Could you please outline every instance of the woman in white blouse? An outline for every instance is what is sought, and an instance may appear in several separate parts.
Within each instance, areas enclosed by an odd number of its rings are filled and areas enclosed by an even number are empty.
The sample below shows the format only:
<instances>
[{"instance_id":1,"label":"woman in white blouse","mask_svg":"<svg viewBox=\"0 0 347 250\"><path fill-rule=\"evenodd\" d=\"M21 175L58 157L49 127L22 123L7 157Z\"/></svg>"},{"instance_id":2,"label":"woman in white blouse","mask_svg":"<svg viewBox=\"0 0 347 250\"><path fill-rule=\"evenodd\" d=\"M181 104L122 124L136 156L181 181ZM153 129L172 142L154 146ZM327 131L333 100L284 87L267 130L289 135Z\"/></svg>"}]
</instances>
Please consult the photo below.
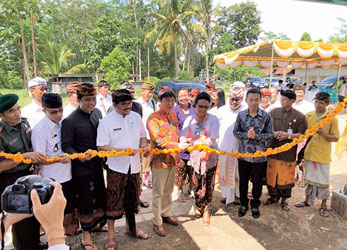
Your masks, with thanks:
<instances>
[{"instance_id":1,"label":"woman in white blouse","mask_svg":"<svg viewBox=\"0 0 347 250\"><path fill-rule=\"evenodd\" d=\"M194 151L190 152L190 164L194 170L192 181L193 181L194 194L196 203L195 215L200 218L203 214L203 221L204 225L210 225L210 216L209 207L211 203L215 182L215 175L218 156L217 154L209 154L205 152ZM182 131L182 135L179 140L182 142L189 142L193 145L200 144L206 145L217 150L217 145L216 140L219 133L219 122L217 117L207 112L211 103L211 97L206 92L202 92L197 96L193 105L196 109L196 114L190 116L185 120Z\"/></svg>"}]
</instances>

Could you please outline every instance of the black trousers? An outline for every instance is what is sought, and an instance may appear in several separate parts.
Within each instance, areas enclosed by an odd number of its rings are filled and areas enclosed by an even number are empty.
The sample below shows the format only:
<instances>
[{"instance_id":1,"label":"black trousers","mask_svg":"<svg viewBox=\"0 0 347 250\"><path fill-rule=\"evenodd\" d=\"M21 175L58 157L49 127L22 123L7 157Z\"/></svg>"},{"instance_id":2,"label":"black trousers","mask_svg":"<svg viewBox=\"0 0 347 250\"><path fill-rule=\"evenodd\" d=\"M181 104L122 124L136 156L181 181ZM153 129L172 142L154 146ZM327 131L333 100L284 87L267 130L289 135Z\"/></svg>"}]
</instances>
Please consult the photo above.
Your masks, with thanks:
<instances>
[{"instance_id":1,"label":"black trousers","mask_svg":"<svg viewBox=\"0 0 347 250\"><path fill-rule=\"evenodd\" d=\"M240 196L241 206L245 206L248 207L248 201L249 203L248 194L248 185L250 180L252 180L252 194L253 198L250 203L252 208L258 208L260 204L260 198L262 193L262 189L264 173L264 167L266 170L267 164L266 162L258 163L253 163L238 159L238 166L240 182Z\"/></svg>"},{"instance_id":2,"label":"black trousers","mask_svg":"<svg viewBox=\"0 0 347 250\"><path fill-rule=\"evenodd\" d=\"M35 217L31 217L23 220L13 225L12 226L13 245L15 250L38 250L38 245L40 241L40 226L38 222ZM32 173L28 170L21 170L14 173L10 173L6 174L2 173L0 175L0 196L7 186L14 184L16 180L20 177L25 176ZM0 200L0 212L1 210L1 198Z\"/></svg>"}]
</instances>

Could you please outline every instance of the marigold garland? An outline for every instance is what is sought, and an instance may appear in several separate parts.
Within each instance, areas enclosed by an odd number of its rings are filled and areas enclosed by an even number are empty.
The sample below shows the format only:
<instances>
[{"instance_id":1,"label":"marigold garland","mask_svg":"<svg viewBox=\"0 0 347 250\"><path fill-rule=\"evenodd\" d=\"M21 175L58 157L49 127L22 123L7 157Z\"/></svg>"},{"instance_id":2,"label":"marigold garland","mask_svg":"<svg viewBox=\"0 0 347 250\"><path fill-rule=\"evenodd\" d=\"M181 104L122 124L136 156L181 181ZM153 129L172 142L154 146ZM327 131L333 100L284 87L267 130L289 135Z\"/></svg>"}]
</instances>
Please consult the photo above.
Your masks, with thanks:
<instances>
[{"instance_id":1,"label":"marigold garland","mask_svg":"<svg viewBox=\"0 0 347 250\"><path fill-rule=\"evenodd\" d=\"M304 135L302 135L298 138L294 138L292 142L288 143L276 148L268 148L265 152L259 151L259 150L252 154L247 152L248 153L241 153L237 151L231 152L220 151L209 147L205 145L196 145L188 147L186 150L190 152L194 150L203 151L210 153L215 153L221 155L228 155L238 158L262 157L277 154L289 150L293 147L299 143L312 136L321 128L322 128L329 122L339 113L344 109L347 98L345 97L344 102L340 102L332 111L332 112L327 115L325 119L306 130ZM116 157L121 155L126 156L133 154L134 150L130 148L128 148L125 150L98 151L89 149L84 153L75 153L69 155L70 159L85 159L87 154L93 157L97 156L101 158L106 157ZM24 162L22 163L28 164L33 163L31 159L24 158L22 154L18 153L14 154L10 154L2 152L0 152L0 157L3 157L7 159L10 159L17 163ZM149 153L156 155L160 154L175 153L179 153L181 149L177 148L172 148L160 150L157 148L149 150ZM47 159L48 162L54 162L60 159L59 155L54 157L48 158ZM145 154L148 150L143 148L141 148L137 151L141 154Z\"/></svg>"}]
</instances>

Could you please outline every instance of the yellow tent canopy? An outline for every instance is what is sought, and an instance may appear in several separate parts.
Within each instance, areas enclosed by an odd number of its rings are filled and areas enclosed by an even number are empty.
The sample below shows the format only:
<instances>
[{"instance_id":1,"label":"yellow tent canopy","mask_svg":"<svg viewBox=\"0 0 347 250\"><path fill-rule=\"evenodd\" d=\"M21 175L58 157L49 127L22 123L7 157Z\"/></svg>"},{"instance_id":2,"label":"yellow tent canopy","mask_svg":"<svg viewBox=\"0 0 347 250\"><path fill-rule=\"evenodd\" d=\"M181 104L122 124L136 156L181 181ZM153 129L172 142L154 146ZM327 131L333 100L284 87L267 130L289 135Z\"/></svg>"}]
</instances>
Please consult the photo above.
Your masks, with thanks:
<instances>
[{"instance_id":1,"label":"yellow tent canopy","mask_svg":"<svg viewBox=\"0 0 347 250\"><path fill-rule=\"evenodd\" d=\"M282 68L288 67L290 64L292 68L301 68L312 69L318 66L325 68L329 68L335 65L347 65L347 44L339 44L316 42L274 40L263 42L250 46L215 56L214 61L217 67L221 69L224 69L228 67L233 68L243 65L250 67L261 66L266 68L275 65Z\"/></svg>"}]
</instances>

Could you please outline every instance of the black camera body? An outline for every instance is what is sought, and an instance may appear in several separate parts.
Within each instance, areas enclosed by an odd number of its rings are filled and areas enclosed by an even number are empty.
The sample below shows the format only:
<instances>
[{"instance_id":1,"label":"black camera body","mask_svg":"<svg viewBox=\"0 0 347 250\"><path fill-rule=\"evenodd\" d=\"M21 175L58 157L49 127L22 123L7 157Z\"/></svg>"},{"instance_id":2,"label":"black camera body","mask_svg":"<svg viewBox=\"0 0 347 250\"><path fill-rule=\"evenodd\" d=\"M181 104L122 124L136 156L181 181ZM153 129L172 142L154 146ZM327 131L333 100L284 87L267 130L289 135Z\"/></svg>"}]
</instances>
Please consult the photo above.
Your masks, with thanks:
<instances>
[{"instance_id":1,"label":"black camera body","mask_svg":"<svg viewBox=\"0 0 347 250\"><path fill-rule=\"evenodd\" d=\"M7 187L4 191L1 197L1 205L3 210L9 213L33 214L32 204L31 200L30 195L31 190L35 189L37 192L42 204L44 204L48 202L53 193L53 187L48 183L55 180L48 178L43 178L38 175L28 175L18 178L15 183Z\"/></svg>"}]
</instances>

